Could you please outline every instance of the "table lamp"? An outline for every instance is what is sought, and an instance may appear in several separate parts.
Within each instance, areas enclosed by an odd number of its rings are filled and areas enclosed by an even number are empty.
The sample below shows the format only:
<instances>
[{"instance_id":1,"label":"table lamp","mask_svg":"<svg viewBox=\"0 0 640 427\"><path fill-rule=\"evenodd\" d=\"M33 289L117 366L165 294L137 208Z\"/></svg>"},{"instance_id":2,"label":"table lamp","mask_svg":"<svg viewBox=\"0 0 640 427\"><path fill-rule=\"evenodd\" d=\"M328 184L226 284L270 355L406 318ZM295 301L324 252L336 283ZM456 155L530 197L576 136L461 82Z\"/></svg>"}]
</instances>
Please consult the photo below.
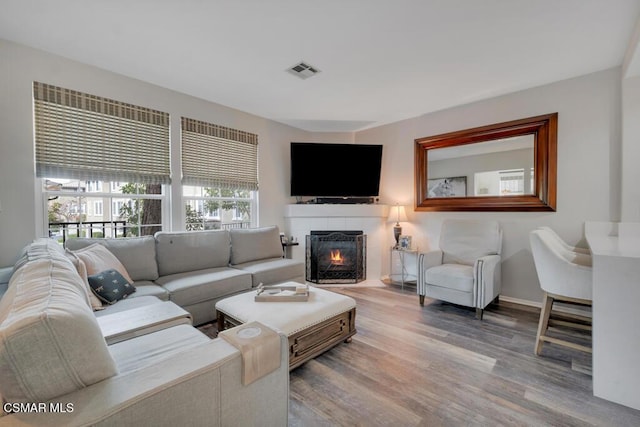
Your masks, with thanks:
<instances>
[{"instance_id":1,"label":"table lamp","mask_svg":"<svg viewBox=\"0 0 640 427\"><path fill-rule=\"evenodd\" d=\"M395 241L395 248L399 248L399 238L402 233L402 228L399 222L406 222L407 220L405 209L403 205L397 204L391 207L390 212L388 219L389 222L396 222L393 228Z\"/></svg>"}]
</instances>

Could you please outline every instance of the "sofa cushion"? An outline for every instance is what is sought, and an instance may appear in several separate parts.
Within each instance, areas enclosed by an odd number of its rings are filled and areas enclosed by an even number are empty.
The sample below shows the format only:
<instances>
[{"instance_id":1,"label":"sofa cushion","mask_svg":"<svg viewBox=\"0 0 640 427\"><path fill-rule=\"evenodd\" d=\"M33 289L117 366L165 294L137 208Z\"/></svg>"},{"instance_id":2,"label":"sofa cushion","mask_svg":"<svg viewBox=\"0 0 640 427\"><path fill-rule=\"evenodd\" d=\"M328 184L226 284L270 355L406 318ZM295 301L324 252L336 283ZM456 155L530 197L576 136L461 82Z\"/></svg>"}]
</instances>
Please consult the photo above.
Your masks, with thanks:
<instances>
[{"instance_id":1,"label":"sofa cushion","mask_svg":"<svg viewBox=\"0 0 640 427\"><path fill-rule=\"evenodd\" d=\"M210 231L184 232L157 232L155 236L158 267L160 276L163 276L212 268L227 267L229 263L229 232L225 230L214 230Z\"/></svg>"},{"instance_id":2,"label":"sofa cushion","mask_svg":"<svg viewBox=\"0 0 640 427\"><path fill-rule=\"evenodd\" d=\"M151 236L143 236L141 237L120 238L114 239L84 238L70 239L65 242L65 247L73 251L84 248L93 244L99 244L107 248L122 264L133 281L147 280L152 281L159 277L156 259L155 244L155 239Z\"/></svg>"},{"instance_id":3,"label":"sofa cushion","mask_svg":"<svg viewBox=\"0 0 640 427\"><path fill-rule=\"evenodd\" d=\"M107 304L113 304L122 299L126 298L136 290L134 286L129 282L115 269L109 269L102 272L88 276L88 281L95 295Z\"/></svg>"},{"instance_id":4,"label":"sofa cushion","mask_svg":"<svg viewBox=\"0 0 640 427\"><path fill-rule=\"evenodd\" d=\"M267 285L281 283L288 281L298 281L304 284L304 262L282 258L274 258L270 259L256 261L235 265L232 267L248 272L252 274L252 286L257 287L260 283Z\"/></svg>"},{"instance_id":5,"label":"sofa cushion","mask_svg":"<svg viewBox=\"0 0 640 427\"><path fill-rule=\"evenodd\" d=\"M283 250L279 234L279 230L277 226L264 227L249 229L233 229L230 231L231 247L231 256L230 261L231 265L235 265L263 259L275 258L283 256Z\"/></svg>"},{"instance_id":6,"label":"sofa cushion","mask_svg":"<svg viewBox=\"0 0 640 427\"><path fill-rule=\"evenodd\" d=\"M250 273L240 270L227 267L223 267L176 274L160 277L156 282L169 291L170 295L170 300L183 307L193 304L217 298L252 288L252 281Z\"/></svg>"},{"instance_id":7,"label":"sofa cushion","mask_svg":"<svg viewBox=\"0 0 640 427\"><path fill-rule=\"evenodd\" d=\"M169 294L167 290L161 286L153 282L149 281L137 281L132 284L136 287L136 292L130 296L133 298L138 298L144 296L153 296L159 298L160 300L167 301L169 300Z\"/></svg>"},{"instance_id":8,"label":"sofa cushion","mask_svg":"<svg viewBox=\"0 0 640 427\"><path fill-rule=\"evenodd\" d=\"M31 261L23 266L12 276L8 290L0 302L0 393L5 401L16 402L42 402L78 390L115 375L118 370L108 350L95 317L86 301L82 280L69 260L64 256Z\"/></svg>"}]
</instances>

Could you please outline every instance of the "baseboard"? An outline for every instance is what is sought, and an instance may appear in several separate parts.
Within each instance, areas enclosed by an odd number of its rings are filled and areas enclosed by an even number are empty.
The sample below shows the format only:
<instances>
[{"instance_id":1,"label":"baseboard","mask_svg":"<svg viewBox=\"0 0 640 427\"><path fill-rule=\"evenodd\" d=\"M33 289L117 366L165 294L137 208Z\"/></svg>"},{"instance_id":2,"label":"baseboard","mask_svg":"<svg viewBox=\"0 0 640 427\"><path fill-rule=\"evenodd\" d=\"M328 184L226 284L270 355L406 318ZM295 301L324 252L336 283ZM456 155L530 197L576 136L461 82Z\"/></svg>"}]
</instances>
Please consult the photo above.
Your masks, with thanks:
<instances>
[{"instance_id":1,"label":"baseboard","mask_svg":"<svg viewBox=\"0 0 640 427\"><path fill-rule=\"evenodd\" d=\"M589 317L591 316L591 311L589 308L564 304L560 301L554 302L554 311L562 312L584 316ZM541 309L542 303L538 302L521 299L500 295L499 300L503 301L537 308Z\"/></svg>"},{"instance_id":2,"label":"baseboard","mask_svg":"<svg viewBox=\"0 0 640 427\"><path fill-rule=\"evenodd\" d=\"M503 301L532 307L541 308L541 302L538 302L521 299L512 297L505 296L501 294L499 297L500 301Z\"/></svg>"}]
</instances>

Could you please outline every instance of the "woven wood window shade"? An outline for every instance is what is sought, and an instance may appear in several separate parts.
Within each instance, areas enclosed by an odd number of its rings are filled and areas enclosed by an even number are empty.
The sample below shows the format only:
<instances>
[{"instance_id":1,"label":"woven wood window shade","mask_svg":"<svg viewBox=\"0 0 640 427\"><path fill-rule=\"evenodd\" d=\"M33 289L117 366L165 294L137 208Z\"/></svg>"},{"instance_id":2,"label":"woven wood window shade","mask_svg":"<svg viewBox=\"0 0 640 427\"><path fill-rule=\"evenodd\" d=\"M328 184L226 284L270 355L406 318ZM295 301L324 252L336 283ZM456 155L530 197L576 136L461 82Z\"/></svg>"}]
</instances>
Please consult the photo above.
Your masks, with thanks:
<instances>
[{"instance_id":1,"label":"woven wood window shade","mask_svg":"<svg viewBox=\"0 0 640 427\"><path fill-rule=\"evenodd\" d=\"M258 137L254 134L183 117L182 122L182 168L183 174L182 183L188 185L201 186L253 191L258 189L257 164L257 157Z\"/></svg>"},{"instance_id":2,"label":"woven wood window shade","mask_svg":"<svg viewBox=\"0 0 640 427\"><path fill-rule=\"evenodd\" d=\"M124 181L151 184L170 184L169 121L169 114L154 110L37 82L34 82L36 169L37 176L90 180L115 181Z\"/></svg>"}]
</instances>

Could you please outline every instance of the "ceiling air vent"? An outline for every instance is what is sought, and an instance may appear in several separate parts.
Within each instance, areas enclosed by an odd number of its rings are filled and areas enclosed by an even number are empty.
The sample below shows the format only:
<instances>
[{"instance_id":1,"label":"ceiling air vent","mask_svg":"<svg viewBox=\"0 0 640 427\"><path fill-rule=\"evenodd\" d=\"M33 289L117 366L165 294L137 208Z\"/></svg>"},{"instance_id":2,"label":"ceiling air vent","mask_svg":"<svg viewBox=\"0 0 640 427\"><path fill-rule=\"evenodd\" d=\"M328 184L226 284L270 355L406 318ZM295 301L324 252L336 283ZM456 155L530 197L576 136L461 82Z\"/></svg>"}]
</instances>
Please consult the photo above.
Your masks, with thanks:
<instances>
[{"instance_id":1,"label":"ceiling air vent","mask_svg":"<svg viewBox=\"0 0 640 427\"><path fill-rule=\"evenodd\" d=\"M303 62L301 62L286 70L288 72L302 79L306 79L318 73L320 70Z\"/></svg>"}]
</instances>

